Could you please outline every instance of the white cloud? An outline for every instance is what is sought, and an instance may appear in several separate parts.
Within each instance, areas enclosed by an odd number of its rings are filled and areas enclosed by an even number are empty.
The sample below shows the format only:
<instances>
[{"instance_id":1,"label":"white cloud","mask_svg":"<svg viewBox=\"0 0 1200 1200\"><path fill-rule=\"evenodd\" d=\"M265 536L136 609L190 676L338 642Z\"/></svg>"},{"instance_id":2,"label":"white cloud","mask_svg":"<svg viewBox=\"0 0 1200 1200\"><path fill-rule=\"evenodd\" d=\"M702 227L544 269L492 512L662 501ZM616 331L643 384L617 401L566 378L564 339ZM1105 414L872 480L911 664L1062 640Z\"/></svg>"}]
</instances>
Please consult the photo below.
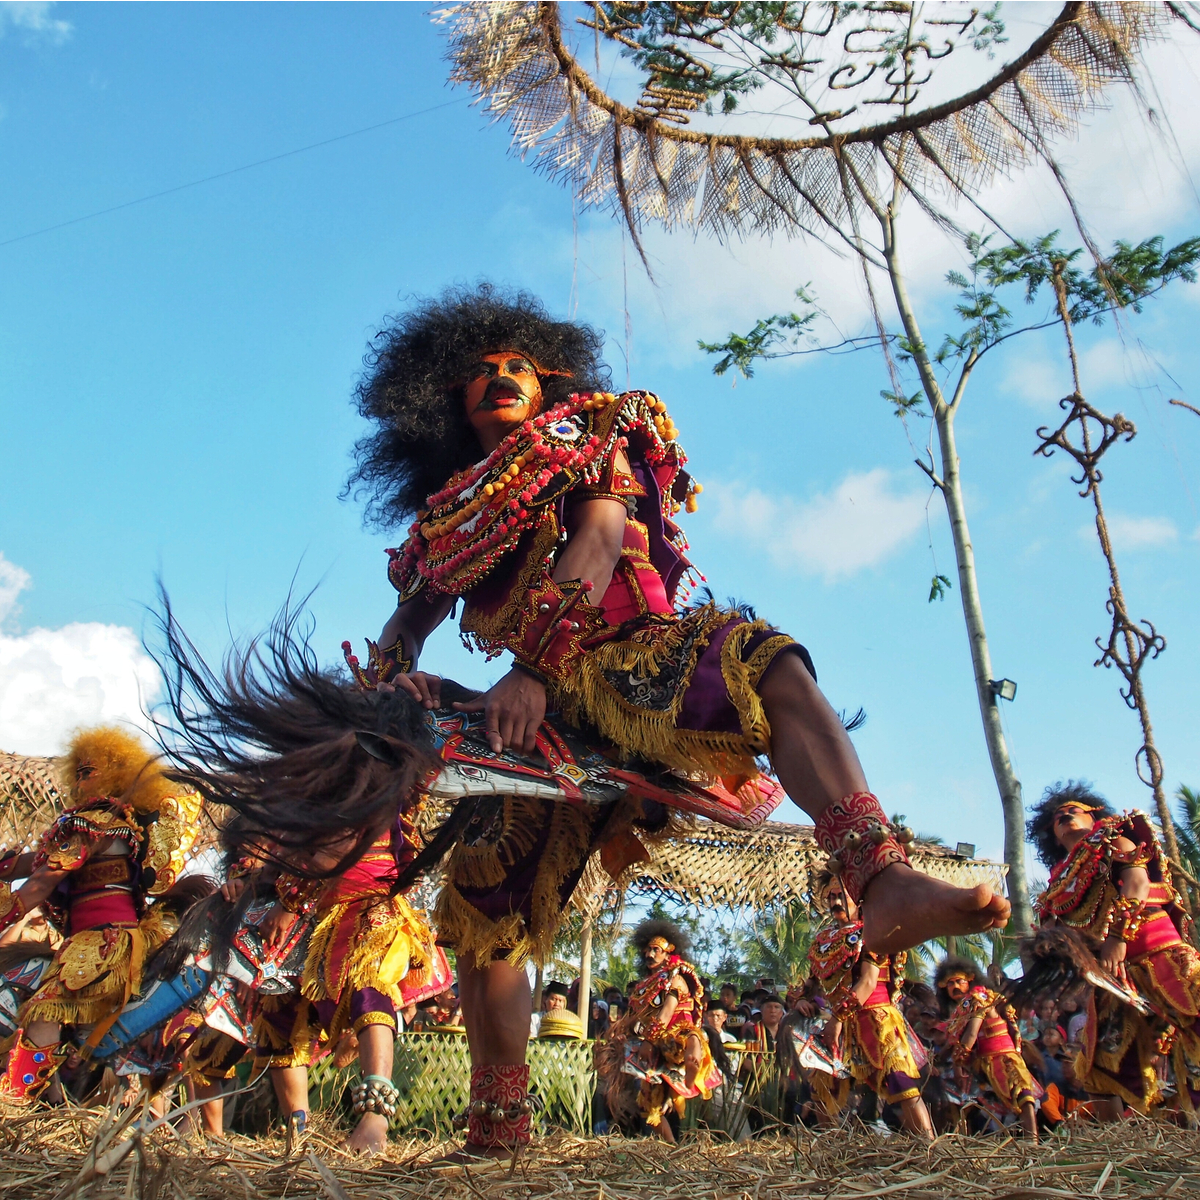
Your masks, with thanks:
<instances>
[{"instance_id":1,"label":"white cloud","mask_svg":"<svg viewBox=\"0 0 1200 1200\"><path fill-rule=\"evenodd\" d=\"M143 649L134 631L127 627L91 622L69 624L57 629L34 628L25 633L7 634L0 631L0 750L29 754L57 754L73 729L101 723L129 723L145 729L149 724L142 709L155 698L159 684L158 668ZM17 595L29 584L29 574L0 556L0 616L15 613Z\"/></svg>"},{"instance_id":2,"label":"white cloud","mask_svg":"<svg viewBox=\"0 0 1200 1200\"><path fill-rule=\"evenodd\" d=\"M1 0L0 5L0 37L8 26L25 33L30 40L43 39L54 44L60 44L68 38L73 30L72 23L50 16L55 4L41 0Z\"/></svg>"},{"instance_id":3,"label":"white cloud","mask_svg":"<svg viewBox=\"0 0 1200 1200\"><path fill-rule=\"evenodd\" d=\"M868 472L851 472L831 491L804 501L768 496L757 489L738 484L709 484L705 496L716 501L715 524L719 530L763 546L780 567L822 575L827 582L876 566L907 543L925 522L925 493L897 490L891 472L879 467Z\"/></svg>"},{"instance_id":4,"label":"white cloud","mask_svg":"<svg viewBox=\"0 0 1200 1200\"><path fill-rule=\"evenodd\" d=\"M22 568L10 562L0 552L0 628L11 618L15 617L19 611L17 600L20 593L30 585L31 579L28 573Z\"/></svg>"},{"instance_id":5,"label":"white cloud","mask_svg":"<svg viewBox=\"0 0 1200 1200\"><path fill-rule=\"evenodd\" d=\"M1118 515L1111 515L1107 518L1110 537L1115 551L1163 547L1178 541L1178 532L1174 523L1167 517L1133 517ZM1088 530L1094 537L1094 527L1089 526Z\"/></svg>"}]
</instances>

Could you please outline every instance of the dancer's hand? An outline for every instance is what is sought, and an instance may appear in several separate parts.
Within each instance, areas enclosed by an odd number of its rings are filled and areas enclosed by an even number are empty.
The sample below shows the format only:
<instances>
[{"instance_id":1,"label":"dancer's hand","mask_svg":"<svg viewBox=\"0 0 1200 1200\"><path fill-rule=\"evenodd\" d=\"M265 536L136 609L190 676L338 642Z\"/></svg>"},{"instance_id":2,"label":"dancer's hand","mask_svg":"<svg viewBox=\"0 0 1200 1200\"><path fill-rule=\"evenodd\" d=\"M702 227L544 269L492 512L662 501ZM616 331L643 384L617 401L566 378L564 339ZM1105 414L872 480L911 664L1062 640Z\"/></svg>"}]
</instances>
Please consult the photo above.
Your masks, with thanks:
<instances>
[{"instance_id":1,"label":"dancer's hand","mask_svg":"<svg viewBox=\"0 0 1200 1200\"><path fill-rule=\"evenodd\" d=\"M453 707L460 712L484 712L487 741L493 752L498 753L507 748L530 754L536 749L536 734L546 714L546 685L525 671L513 669L486 693L472 701L455 703Z\"/></svg>"},{"instance_id":2,"label":"dancer's hand","mask_svg":"<svg viewBox=\"0 0 1200 1200\"><path fill-rule=\"evenodd\" d=\"M221 885L220 891L222 898L231 903L235 903L241 896L250 881L244 877L239 877L227 881Z\"/></svg>"},{"instance_id":3,"label":"dancer's hand","mask_svg":"<svg viewBox=\"0 0 1200 1200\"><path fill-rule=\"evenodd\" d=\"M387 690L403 690L419 702L427 709L435 709L441 707L441 677L421 671L416 671L398 675L390 682L396 686ZM379 685L379 690L384 690L384 685Z\"/></svg>"},{"instance_id":4,"label":"dancer's hand","mask_svg":"<svg viewBox=\"0 0 1200 1200\"><path fill-rule=\"evenodd\" d=\"M296 915L286 910L280 905L276 904L260 924L260 931L264 940L264 946L272 949L276 949L281 946L296 919Z\"/></svg>"},{"instance_id":5,"label":"dancer's hand","mask_svg":"<svg viewBox=\"0 0 1200 1200\"><path fill-rule=\"evenodd\" d=\"M1099 959L1101 966L1118 979L1125 980L1126 974L1124 963L1126 955L1126 944L1119 938L1109 937L1104 941Z\"/></svg>"}]
</instances>

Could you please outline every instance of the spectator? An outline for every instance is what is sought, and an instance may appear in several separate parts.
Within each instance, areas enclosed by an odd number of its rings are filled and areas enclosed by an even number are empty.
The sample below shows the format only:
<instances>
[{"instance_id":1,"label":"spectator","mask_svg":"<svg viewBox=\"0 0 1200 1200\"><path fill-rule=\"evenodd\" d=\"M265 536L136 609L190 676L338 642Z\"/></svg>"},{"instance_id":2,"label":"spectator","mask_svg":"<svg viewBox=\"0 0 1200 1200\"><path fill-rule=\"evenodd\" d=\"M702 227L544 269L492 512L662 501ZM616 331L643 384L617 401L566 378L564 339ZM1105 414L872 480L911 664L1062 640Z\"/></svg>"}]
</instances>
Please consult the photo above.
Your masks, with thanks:
<instances>
[{"instance_id":1,"label":"spectator","mask_svg":"<svg viewBox=\"0 0 1200 1200\"><path fill-rule=\"evenodd\" d=\"M531 1017L531 1028L530 1037L535 1038L539 1036L541 1022L544 1015L550 1012L564 1012L567 1006L568 986L559 981L551 981L543 987L540 1012L533 1013Z\"/></svg>"},{"instance_id":2,"label":"spectator","mask_svg":"<svg viewBox=\"0 0 1200 1200\"><path fill-rule=\"evenodd\" d=\"M608 1010L610 1022L615 1020L625 1010L624 996L620 989L613 985L605 989L603 996L604 1000L608 1006Z\"/></svg>"},{"instance_id":3,"label":"spectator","mask_svg":"<svg viewBox=\"0 0 1200 1200\"><path fill-rule=\"evenodd\" d=\"M723 984L719 990L719 998L720 1002L725 1008L729 1012L737 1007L739 1000L739 996L738 991L734 984L727 982Z\"/></svg>"},{"instance_id":4,"label":"spectator","mask_svg":"<svg viewBox=\"0 0 1200 1200\"><path fill-rule=\"evenodd\" d=\"M594 1039L603 1035L607 1030L610 1023L610 1012L608 1003L602 999L592 999L588 1031L588 1037Z\"/></svg>"}]
</instances>

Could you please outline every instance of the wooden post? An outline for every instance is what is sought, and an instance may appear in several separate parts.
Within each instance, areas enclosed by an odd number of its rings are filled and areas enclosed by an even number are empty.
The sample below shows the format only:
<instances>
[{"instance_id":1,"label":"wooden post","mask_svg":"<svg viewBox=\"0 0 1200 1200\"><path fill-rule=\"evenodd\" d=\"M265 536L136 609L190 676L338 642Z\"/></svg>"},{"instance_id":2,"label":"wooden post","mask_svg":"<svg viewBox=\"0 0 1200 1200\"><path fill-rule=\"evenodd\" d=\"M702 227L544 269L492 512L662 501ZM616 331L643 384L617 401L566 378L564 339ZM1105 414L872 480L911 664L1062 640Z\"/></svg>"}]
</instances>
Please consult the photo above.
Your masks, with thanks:
<instances>
[{"instance_id":1,"label":"wooden post","mask_svg":"<svg viewBox=\"0 0 1200 1200\"><path fill-rule=\"evenodd\" d=\"M581 950L577 1014L583 1026L583 1035L586 1039L590 1016L590 998L592 963L592 917L585 916L581 931Z\"/></svg>"}]
</instances>

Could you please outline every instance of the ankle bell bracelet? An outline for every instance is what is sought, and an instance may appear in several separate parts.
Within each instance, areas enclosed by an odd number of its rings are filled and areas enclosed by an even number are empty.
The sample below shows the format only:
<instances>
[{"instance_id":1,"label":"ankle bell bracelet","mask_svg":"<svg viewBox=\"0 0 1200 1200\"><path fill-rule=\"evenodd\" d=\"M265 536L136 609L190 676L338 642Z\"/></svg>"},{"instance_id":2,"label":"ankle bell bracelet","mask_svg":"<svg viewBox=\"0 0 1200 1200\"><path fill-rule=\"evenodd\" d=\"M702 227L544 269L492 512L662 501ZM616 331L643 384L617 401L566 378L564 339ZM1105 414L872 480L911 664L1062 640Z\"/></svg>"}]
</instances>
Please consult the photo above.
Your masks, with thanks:
<instances>
[{"instance_id":1,"label":"ankle bell bracelet","mask_svg":"<svg viewBox=\"0 0 1200 1200\"><path fill-rule=\"evenodd\" d=\"M481 1099L472 1102L467 1109L455 1116L451 1121L455 1128L465 1128L472 1116L493 1123L504 1121L517 1121L522 1117L534 1113L536 1106L533 1098L527 1097L518 1103L508 1107Z\"/></svg>"},{"instance_id":2,"label":"ankle bell bracelet","mask_svg":"<svg viewBox=\"0 0 1200 1200\"><path fill-rule=\"evenodd\" d=\"M395 1116L399 1092L390 1079L377 1075L367 1075L353 1085L351 1091L353 1108L356 1113L363 1114L370 1112L380 1114L390 1119Z\"/></svg>"},{"instance_id":3,"label":"ankle bell bracelet","mask_svg":"<svg viewBox=\"0 0 1200 1200\"><path fill-rule=\"evenodd\" d=\"M838 874L842 869L842 853L856 851L867 841L879 846L891 838L902 845L909 845L915 838L914 830L905 825L872 821L863 833L853 829L846 833L841 840L841 846L831 854L826 864L831 873Z\"/></svg>"}]
</instances>

